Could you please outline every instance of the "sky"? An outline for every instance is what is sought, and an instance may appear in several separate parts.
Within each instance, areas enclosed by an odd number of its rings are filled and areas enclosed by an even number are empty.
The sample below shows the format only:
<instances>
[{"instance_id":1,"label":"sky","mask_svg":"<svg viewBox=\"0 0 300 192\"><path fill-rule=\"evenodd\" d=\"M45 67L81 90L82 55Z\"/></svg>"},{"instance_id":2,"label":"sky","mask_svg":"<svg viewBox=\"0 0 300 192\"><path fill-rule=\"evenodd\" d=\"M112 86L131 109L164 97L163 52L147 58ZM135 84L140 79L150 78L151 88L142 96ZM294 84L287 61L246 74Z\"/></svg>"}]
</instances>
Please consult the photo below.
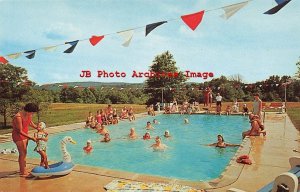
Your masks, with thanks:
<instances>
[{"instance_id":1,"label":"sky","mask_svg":"<svg viewBox=\"0 0 300 192\"><path fill-rule=\"evenodd\" d=\"M28 59L23 55L17 59L9 59L10 63L26 69L31 80L39 84L80 81L117 82L140 83L146 78L132 78L132 71L144 72L148 71L155 57L168 50L172 54L180 71L213 72L215 77L228 76L239 74L243 77L245 83L252 83L266 79L272 75L288 75L293 76L297 70L295 63L299 60L300 52L300 1L293 0L275 15L265 15L264 12L276 5L275 0L253 0L247 5L227 20L220 17L224 12L222 9L206 12L200 24L194 32L180 19L181 16L205 10L211 10L236 3L243 2L243 0L219 0L215 1L207 0L88 0L84 1L62 0L0 0L0 56L37 49L80 39L88 39L93 35L101 35L110 34L94 47L87 41L80 41L72 54L62 53L71 45L63 45L53 52L48 52L38 49L33 59ZM146 37L144 28L135 31L129 47L122 47L123 40L116 32L170 19L177 19L158 27ZM126 78L97 78L97 70L126 72ZM89 70L92 74L91 78L80 78L81 70ZM212 79L190 78L189 82L204 82Z\"/></svg>"}]
</instances>

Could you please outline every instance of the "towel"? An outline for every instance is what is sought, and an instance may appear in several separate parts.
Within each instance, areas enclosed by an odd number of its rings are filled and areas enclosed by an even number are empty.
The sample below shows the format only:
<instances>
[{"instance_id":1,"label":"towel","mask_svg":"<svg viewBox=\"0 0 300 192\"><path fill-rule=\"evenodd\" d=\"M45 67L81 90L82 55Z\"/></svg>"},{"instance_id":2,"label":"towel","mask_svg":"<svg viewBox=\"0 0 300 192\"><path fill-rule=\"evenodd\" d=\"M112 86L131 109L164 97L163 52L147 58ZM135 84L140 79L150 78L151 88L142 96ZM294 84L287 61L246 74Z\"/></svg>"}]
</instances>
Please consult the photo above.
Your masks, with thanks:
<instances>
[{"instance_id":1,"label":"towel","mask_svg":"<svg viewBox=\"0 0 300 192\"><path fill-rule=\"evenodd\" d=\"M174 184L158 183L147 183L131 181L123 180L114 180L107 185L103 188L109 192L150 192L148 191L155 192L159 192L163 191L170 192L197 192L202 191L191 187Z\"/></svg>"}]
</instances>

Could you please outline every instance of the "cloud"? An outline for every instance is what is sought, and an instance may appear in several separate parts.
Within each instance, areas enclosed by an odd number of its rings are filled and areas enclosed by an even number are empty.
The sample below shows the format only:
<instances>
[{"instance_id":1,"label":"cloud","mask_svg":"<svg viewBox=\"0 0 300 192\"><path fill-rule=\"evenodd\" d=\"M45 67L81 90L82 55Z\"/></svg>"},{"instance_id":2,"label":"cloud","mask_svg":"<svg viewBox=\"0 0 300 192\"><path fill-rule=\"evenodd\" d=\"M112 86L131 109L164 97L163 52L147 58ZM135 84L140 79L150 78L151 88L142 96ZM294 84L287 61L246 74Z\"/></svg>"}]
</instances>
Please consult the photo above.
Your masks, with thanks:
<instances>
[{"instance_id":1,"label":"cloud","mask_svg":"<svg viewBox=\"0 0 300 192\"><path fill-rule=\"evenodd\" d=\"M44 33L45 37L52 40L64 40L73 37L79 38L82 34L81 30L70 23L63 23L59 22L59 23L52 24Z\"/></svg>"}]
</instances>

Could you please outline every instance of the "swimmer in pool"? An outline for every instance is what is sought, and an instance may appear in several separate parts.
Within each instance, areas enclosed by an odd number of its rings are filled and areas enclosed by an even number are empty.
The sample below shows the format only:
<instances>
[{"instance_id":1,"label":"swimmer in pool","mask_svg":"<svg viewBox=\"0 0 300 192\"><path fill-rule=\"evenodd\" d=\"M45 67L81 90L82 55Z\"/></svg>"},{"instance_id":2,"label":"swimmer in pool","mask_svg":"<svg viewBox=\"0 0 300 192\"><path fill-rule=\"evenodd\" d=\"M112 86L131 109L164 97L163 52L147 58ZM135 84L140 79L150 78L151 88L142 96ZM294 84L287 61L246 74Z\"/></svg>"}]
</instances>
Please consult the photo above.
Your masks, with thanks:
<instances>
[{"instance_id":1,"label":"swimmer in pool","mask_svg":"<svg viewBox=\"0 0 300 192\"><path fill-rule=\"evenodd\" d=\"M159 136L157 136L155 140L155 143L149 147L152 147L154 150L155 151L165 150L167 147L164 143L163 145Z\"/></svg>"},{"instance_id":2,"label":"swimmer in pool","mask_svg":"<svg viewBox=\"0 0 300 192\"><path fill-rule=\"evenodd\" d=\"M166 138L170 138L171 136L168 130L166 130L164 134L165 139Z\"/></svg>"},{"instance_id":3,"label":"swimmer in pool","mask_svg":"<svg viewBox=\"0 0 300 192\"><path fill-rule=\"evenodd\" d=\"M153 122L153 124L160 124L160 122L158 120L154 119Z\"/></svg>"},{"instance_id":4,"label":"swimmer in pool","mask_svg":"<svg viewBox=\"0 0 300 192\"><path fill-rule=\"evenodd\" d=\"M91 140L87 140L87 143L85 147L83 147L83 150L87 153L88 153L92 152L93 148L92 144L90 143L92 143Z\"/></svg>"},{"instance_id":5,"label":"swimmer in pool","mask_svg":"<svg viewBox=\"0 0 300 192\"><path fill-rule=\"evenodd\" d=\"M144 127L148 130L154 130L154 127L150 124L152 123L148 121L146 127Z\"/></svg>"},{"instance_id":6,"label":"swimmer in pool","mask_svg":"<svg viewBox=\"0 0 300 192\"><path fill-rule=\"evenodd\" d=\"M137 139L138 136L137 135L134 128L131 128L130 131L129 136L128 134L129 139Z\"/></svg>"},{"instance_id":7,"label":"swimmer in pool","mask_svg":"<svg viewBox=\"0 0 300 192\"><path fill-rule=\"evenodd\" d=\"M147 131L143 137L144 140L148 140L151 139L150 133L148 132Z\"/></svg>"},{"instance_id":8,"label":"swimmer in pool","mask_svg":"<svg viewBox=\"0 0 300 192\"><path fill-rule=\"evenodd\" d=\"M184 120L184 124L189 124L189 121L186 117Z\"/></svg>"},{"instance_id":9,"label":"swimmer in pool","mask_svg":"<svg viewBox=\"0 0 300 192\"><path fill-rule=\"evenodd\" d=\"M111 141L109 133L107 133L103 136L105 137L100 141L103 142L110 142Z\"/></svg>"},{"instance_id":10,"label":"swimmer in pool","mask_svg":"<svg viewBox=\"0 0 300 192\"><path fill-rule=\"evenodd\" d=\"M210 144L207 146L213 146L221 148L232 147L236 147L241 145L235 144L233 144L225 143L224 139L222 135L218 135L217 137L218 141L215 143Z\"/></svg>"}]
</instances>

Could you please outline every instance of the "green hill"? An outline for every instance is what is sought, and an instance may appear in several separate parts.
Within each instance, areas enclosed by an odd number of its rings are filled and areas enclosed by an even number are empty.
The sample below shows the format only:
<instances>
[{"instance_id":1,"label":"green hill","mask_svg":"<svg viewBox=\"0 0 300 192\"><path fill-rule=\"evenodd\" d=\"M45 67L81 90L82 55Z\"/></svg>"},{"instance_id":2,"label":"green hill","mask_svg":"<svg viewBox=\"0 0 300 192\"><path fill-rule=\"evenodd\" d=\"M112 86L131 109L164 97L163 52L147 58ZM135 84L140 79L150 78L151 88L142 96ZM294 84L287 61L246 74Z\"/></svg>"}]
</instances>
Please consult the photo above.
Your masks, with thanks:
<instances>
[{"instance_id":1,"label":"green hill","mask_svg":"<svg viewBox=\"0 0 300 192\"><path fill-rule=\"evenodd\" d=\"M59 90L63 88L64 87L81 87L86 88L90 87L99 88L103 87L124 88L140 88L144 86L144 83L133 83L115 82L60 82L62 83L44 84L39 86L35 86L36 90L37 89L55 90Z\"/></svg>"}]
</instances>

